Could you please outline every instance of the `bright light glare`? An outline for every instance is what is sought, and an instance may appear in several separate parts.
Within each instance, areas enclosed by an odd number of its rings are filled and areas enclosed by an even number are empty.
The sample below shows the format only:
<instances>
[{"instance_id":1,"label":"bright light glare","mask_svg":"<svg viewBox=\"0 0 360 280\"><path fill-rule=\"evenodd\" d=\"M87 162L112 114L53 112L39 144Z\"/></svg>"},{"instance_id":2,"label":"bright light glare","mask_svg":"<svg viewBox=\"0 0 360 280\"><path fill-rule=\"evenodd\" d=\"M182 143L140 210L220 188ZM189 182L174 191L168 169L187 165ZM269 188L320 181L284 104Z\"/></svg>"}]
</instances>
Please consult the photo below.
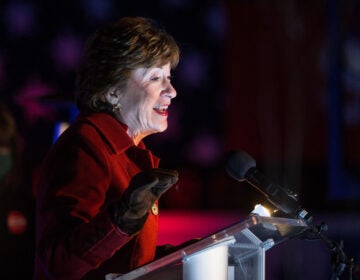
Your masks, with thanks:
<instances>
[{"instance_id":1,"label":"bright light glare","mask_svg":"<svg viewBox=\"0 0 360 280\"><path fill-rule=\"evenodd\" d=\"M256 214L260 216L269 217L271 217L270 211L266 208L260 204L256 204L258 205L255 205L254 210L250 213Z\"/></svg>"}]
</instances>

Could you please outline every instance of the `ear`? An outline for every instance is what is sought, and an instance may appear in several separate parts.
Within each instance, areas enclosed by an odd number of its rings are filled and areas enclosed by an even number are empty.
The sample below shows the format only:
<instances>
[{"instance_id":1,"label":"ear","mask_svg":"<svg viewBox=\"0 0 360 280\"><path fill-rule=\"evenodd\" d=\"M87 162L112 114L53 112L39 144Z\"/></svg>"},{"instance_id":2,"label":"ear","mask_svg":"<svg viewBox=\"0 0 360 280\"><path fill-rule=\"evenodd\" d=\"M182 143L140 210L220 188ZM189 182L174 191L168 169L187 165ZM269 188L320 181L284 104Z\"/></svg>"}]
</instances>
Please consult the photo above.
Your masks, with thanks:
<instances>
[{"instance_id":1,"label":"ear","mask_svg":"<svg viewBox=\"0 0 360 280\"><path fill-rule=\"evenodd\" d=\"M111 88L103 95L104 101L112 105L118 104L119 100L119 91L117 89L113 88Z\"/></svg>"}]
</instances>

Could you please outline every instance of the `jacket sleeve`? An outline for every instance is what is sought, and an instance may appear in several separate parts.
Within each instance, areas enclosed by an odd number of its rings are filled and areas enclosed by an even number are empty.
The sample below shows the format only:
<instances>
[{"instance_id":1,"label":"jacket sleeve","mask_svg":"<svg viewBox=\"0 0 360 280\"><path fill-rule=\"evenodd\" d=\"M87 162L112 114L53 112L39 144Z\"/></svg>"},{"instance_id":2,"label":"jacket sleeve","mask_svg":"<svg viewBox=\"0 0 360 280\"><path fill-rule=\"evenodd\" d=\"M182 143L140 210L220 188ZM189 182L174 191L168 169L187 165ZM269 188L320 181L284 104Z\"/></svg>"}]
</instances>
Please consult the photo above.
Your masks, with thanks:
<instances>
[{"instance_id":1,"label":"jacket sleeve","mask_svg":"<svg viewBox=\"0 0 360 280\"><path fill-rule=\"evenodd\" d=\"M112 172L108 153L100 137L95 133L86 137L77 137L68 141L64 140L58 142L51 151L44 163L44 171L40 179L38 201L38 236L37 241L38 257L45 271L51 278L62 279L79 279L88 272L97 267L112 256L116 251L127 243L131 238L112 223L106 210L107 206L107 194L111 181Z\"/></svg>"}]
</instances>

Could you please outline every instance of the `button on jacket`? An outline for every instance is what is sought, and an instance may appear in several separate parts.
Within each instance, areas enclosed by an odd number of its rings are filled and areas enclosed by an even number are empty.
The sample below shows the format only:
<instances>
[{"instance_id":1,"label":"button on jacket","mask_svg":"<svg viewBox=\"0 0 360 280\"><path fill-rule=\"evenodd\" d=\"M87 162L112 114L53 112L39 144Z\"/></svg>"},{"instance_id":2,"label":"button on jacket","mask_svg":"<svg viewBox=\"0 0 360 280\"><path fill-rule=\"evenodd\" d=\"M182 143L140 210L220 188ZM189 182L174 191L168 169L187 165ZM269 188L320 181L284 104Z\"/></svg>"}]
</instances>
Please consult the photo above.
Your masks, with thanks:
<instances>
[{"instance_id":1,"label":"button on jacket","mask_svg":"<svg viewBox=\"0 0 360 280\"><path fill-rule=\"evenodd\" d=\"M87 115L80 116L61 136L51 148L42 165L37 192L37 252L34 279L105 279L105 275L109 273L125 273L154 259L157 239L158 216L151 211L144 226L138 235L130 236L123 232L111 221L107 211L108 206L119 201L123 192L127 188L132 177L142 170L147 170L158 166L160 160L145 148L143 141L136 147L126 132L127 127L108 114L104 113L94 113Z\"/></svg>"}]
</instances>

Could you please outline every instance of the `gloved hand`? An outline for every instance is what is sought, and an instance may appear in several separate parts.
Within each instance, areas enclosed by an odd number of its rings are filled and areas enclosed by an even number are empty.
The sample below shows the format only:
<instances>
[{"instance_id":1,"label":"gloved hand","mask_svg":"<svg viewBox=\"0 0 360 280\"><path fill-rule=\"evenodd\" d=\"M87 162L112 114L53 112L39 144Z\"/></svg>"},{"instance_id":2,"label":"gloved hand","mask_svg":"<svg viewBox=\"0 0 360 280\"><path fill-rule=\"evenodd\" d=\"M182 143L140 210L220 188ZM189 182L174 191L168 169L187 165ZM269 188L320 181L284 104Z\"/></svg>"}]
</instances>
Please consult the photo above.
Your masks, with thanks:
<instances>
[{"instance_id":1,"label":"gloved hand","mask_svg":"<svg viewBox=\"0 0 360 280\"><path fill-rule=\"evenodd\" d=\"M128 187L124 193L121 200L110 208L109 211L111 217L114 223L123 231L131 235L137 233L143 226L148 216L149 211L155 202L172 186L178 181L178 171L159 168L155 168L148 171L140 172L133 177Z\"/></svg>"}]
</instances>

